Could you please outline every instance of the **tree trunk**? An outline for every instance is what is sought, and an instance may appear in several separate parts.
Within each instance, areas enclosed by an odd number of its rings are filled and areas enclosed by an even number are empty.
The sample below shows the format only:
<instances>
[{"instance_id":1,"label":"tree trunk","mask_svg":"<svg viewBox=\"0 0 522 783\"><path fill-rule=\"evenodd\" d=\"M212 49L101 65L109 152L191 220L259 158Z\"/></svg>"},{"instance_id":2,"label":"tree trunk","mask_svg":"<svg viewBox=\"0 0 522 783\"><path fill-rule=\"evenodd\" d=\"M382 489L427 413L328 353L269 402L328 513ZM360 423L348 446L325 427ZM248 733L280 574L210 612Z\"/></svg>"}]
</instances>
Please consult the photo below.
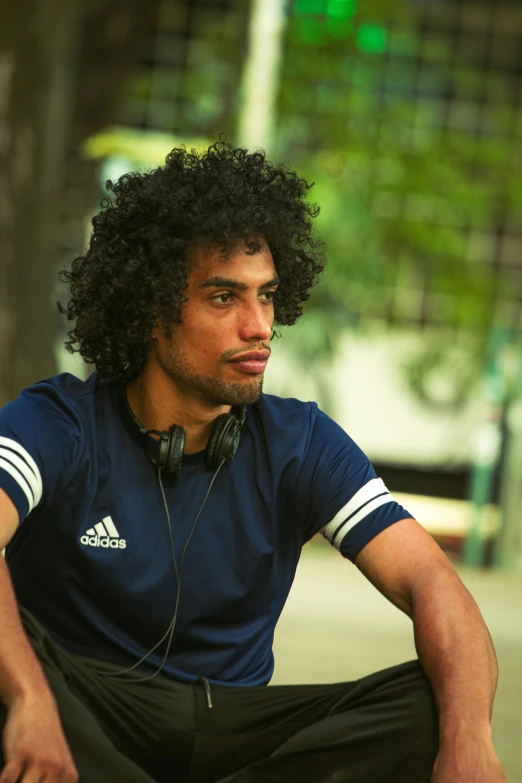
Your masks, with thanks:
<instances>
[{"instance_id":1,"label":"tree trunk","mask_svg":"<svg viewBox=\"0 0 522 783\"><path fill-rule=\"evenodd\" d=\"M51 299L52 280L55 269L62 204L61 195L65 156L69 134L72 103L75 46L79 27L80 0L31 0L25 3L3 3L0 40L0 243L0 405L13 397L23 388L54 373L53 343L55 338L54 304Z\"/></svg>"},{"instance_id":2,"label":"tree trunk","mask_svg":"<svg viewBox=\"0 0 522 783\"><path fill-rule=\"evenodd\" d=\"M79 227L70 256L82 253L84 236L81 226L86 214L72 214L63 192L67 176L73 174L75 183L92 176L92 163L82 159L79 145L86 137L117 119L119 107L125 100L124 82L151 46L160 0L93 0L87 4L82 0L28 0L24 3L0 1L0 235L0 405L18 394L19 390L55 373L54 345L63 326L59 326L56 304L57 269L64 265L64 250L68 244L59 240L64 218L72 218Z\"/></svg>"}]
</instances>

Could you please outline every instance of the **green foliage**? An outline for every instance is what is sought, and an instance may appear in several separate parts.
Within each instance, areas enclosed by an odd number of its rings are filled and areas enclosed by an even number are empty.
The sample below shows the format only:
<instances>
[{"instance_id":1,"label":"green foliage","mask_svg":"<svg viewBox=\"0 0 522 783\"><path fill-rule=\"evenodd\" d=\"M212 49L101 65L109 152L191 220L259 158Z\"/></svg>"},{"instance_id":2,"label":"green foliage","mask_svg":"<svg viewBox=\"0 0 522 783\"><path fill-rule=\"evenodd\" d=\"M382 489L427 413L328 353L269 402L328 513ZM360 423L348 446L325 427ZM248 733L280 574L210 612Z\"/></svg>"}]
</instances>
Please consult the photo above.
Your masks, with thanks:
<instances>
[{"instance_id":1,"label":"green foliage","mask_svg":"<svg viewBox=\"0 0 522 783\"><path fill-rule=\"evenodd\" d=\"M410 286L412 291L427 290L436 323L451 329L472 331L468 360L474 368L457 386L464 388L483 359L488 334L498 311L498 291L487 268L470 258L466 230L486 231L497 221L500 210L516 212L522 205L522 172L511 164L516 148L512 142L514 117L502 79L490 75L497 102L488 113L488 135L479 138L475 130L476 97L482 93L481 76L465 62L455 65L443 39L428 40L423 56L427 62L419 76L414 58L419 53L418 19L410 2L394 2L393 18L403 20L401 30L388 26L390 4L385 0L343 4L343 19L340 2L333 13L333 3L296 0L286 39L279 101L278 158L288 160L315 184L311 198L322 206L318 226L329 247L329 268L323 284L326 313L337 313L335 323L319 318L320 300L313 303L314 340L304 341L305 362L312 347L335 354L335 334L343 331L343 324L364 324L373 317L388 317L399 287ZM422 376L444 363L444 345L429 345L425 356L416 357L408 377L421 396ZM443 129L445 106L437 96L451 83L463 97L448 127ZM331 334L321 340L317 333L322 327ZM416 99L419 82L423 93ZM383 55L387 47L392 59Z\"/></svg>"}]
</instances>

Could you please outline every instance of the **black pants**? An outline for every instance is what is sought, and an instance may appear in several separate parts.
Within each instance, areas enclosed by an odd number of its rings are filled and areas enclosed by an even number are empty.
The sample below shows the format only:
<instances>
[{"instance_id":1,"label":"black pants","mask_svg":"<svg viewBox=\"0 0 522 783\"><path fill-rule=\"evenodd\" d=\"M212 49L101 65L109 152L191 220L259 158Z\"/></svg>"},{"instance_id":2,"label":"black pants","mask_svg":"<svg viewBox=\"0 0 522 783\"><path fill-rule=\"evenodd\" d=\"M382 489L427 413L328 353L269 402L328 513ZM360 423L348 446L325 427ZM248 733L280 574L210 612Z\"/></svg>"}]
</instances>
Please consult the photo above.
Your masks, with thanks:
<instances>
[{"instance_id":1,"label":"black pants","mask_svg":"<svg viewBox=\"0 0 522 783\"><path fill-rule=\"evenodd\" d=\"M438 744L437 720L431 689L418 661L408 662L346 684L252 687L211 686L210 699L205 681L185 685L161 676L144 683L132 681L143 675L130 673L123 679L109 679L99 672L113 673L118 667L72 656L52 641L30 614L22 611L25 629L41 662L59 707L64 731L80 774L80 783L225 783L324 783L329 780L350 783L429 783Z\"/></svg>"}]
</instances>

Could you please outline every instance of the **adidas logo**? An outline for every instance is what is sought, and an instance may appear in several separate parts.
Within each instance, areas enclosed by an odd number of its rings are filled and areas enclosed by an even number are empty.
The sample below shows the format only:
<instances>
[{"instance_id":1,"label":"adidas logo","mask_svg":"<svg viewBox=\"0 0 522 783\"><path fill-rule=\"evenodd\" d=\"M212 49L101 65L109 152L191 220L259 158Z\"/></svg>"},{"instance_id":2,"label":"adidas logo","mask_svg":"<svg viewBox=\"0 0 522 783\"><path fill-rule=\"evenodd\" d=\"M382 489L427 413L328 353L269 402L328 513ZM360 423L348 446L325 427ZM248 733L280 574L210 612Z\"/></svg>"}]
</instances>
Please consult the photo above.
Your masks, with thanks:
<instances>
[{"instance_id":1,"label":"adidas logo","mask_svg":"<svg viewBox=\"0 0 522 783\"><path fill-rule=\"evenodd\" d=\"M126 549L126 540L119 537L119 534L110 516L107 516L100 522L96 524L83 535L81 536L80 540L83 545L95 547L122 549Z\"/></svg>"}]
</instances>

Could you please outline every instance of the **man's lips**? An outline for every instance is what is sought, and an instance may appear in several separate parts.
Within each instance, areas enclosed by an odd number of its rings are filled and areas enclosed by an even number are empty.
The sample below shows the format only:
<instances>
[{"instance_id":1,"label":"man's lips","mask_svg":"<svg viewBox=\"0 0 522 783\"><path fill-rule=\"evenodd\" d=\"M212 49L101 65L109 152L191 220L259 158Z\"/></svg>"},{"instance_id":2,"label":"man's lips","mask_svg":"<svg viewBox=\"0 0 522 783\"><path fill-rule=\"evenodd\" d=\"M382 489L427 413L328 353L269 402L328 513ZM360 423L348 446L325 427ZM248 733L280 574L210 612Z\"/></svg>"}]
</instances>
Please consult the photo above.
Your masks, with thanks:
<instances>
[{"instance_id":1,"label":"man's lips","mask_svg":"<svg viewBox=\"0 0 522 783\"><path fill-rule=\"evenodd\" d=\"M270 351L255 351L244 354L231 360L230 363L234 365L235 369L252 374L263 372L270 355Z\"/></svg>"}]
</instances>

